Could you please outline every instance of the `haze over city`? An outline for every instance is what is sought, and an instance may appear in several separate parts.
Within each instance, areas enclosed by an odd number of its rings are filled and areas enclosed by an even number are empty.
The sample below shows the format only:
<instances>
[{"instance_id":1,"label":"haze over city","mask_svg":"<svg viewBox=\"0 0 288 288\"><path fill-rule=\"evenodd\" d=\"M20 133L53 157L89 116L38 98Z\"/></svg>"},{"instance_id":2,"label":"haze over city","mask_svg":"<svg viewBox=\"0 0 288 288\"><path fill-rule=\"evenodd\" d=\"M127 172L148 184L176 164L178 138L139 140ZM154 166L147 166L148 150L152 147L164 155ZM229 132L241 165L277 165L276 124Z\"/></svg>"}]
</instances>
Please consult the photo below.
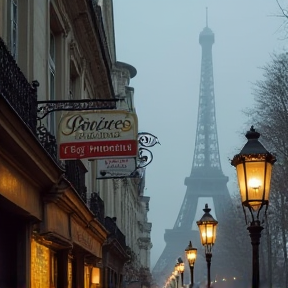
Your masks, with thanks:
<instances>
[{"instance_id":1,"label":"haze over city","mask_svg":"<svg viewBox=\"0 0 288 288\"><path fill-rule=\"evenodd\" d=\"M231 195L237 191L235 171L229 161L245 142L244 134L252 124L242 112L253 105L252 87L254 83L262 78L261 68L271 59L271 54L283 52L287 45L285 30L285 18L281 17L281 12L276 0L237 1L221 0L216 1L164 0L146 1L136 0L116 0L114 4L114 13L117 59L132 65L138 70L137 74L130 84L135 90L135 105L139 119L139 131L149 132L157 136L161 144L154 146L151 150L154 156L153 162L146 168L146 195L151 197L150 203L149 220L152 224L152 232L151 269L155 265L165 246L164 237L165 229L172 228L178 215L186 190L183 179L190 175L193 157L197 121L201 60L201 47L199 43L199 34L206 25L206 6L208 10L208 25L215 34L215 43L213 47L213 61L217 127L222 168L225 175L229 177L228 187ZM278 3L286 7L287 3L283 0Z\"/></svg>"},{"instance_id":2,"label":"haze over city","mask_svg":"<svg viewBox=\"0 0 288 288\"><path fill-rule=\"evenodd\" d=\"M0 231L4 231L0 238L0 288L28 287L135 288L288 288L288 119L288 0L34 0L2 0L0 6Z\"/></svg>"}]
</instances>

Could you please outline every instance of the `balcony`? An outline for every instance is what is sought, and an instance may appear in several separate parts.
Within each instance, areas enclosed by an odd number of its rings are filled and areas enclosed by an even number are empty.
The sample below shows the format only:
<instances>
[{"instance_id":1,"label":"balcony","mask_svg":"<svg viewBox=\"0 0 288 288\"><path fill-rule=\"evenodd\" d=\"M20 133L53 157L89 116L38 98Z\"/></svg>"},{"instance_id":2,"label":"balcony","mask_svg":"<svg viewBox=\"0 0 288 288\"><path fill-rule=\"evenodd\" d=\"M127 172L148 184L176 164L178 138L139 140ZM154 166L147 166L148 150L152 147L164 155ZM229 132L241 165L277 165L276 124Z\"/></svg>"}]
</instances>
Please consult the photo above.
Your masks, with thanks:
<instances>
[{"instance_id":1,"label":"balcony","mask_svg":"<svg viewBox=\"0 0 288 288\"><path fill-rule=\"evenodd\" d=\"M90 209L93 213L98 221L104 225L105 224L104 213L104 202L97 193L93 192L91 195L90 202Z\"/></svg>"},{"instance_id":2,"label":"balcony","mask_svg":"<svg viewBox=\"0 0 288 288\"><path fill-rule=\"evenodd\" d=\"M2 38L0 38L0 94L11 107L19 116L22 120L30 129L36 135L37 117L37 89L38 85L39 85L37 81L33 81L32 85L28 82L24 75L21 71L16 62L8 50Z\"/></svg>"},{"instance_id":3,"label":"balcony","mask_svg":"<svg viewBox=\"0 0 288 288\"><path fill-rule=\"evenodd\" d=\"M65 176L73 186L79 195L86 204L87 202L87 189L85 185L85 174L87 171L84 165L81 160L66 160L65 163Z\"/></svg>"},{"instance_id":4,"label":"balcony","mask_svg":"<svg viewBox=\"0 0 288 288\"><path fill-rule=\"evenodd\" d=\"M113 220L115 219L109 217L105 217L105 226L106 228L110 233L109 237L117 240L122 247L126 250L126 242L124 234L123 234L117 226L116 224L116 220Z\"/></svg>"},{"instance_id":5,"label":"balcony","mask_svg":"<svg viewBox=\"0 0 288 288\"><path fill-rule=\"evenodd\" d=\"M8 50L2 38L0 38L0 95L16 113L24 123L38 139L44 149L58 165L62 167L64 165L58 161L57 154L57 142L55 136L50 133L44 125L37 126L37 88L40 84L35 80L31 85L27 80L23 73L22 73L15 60ZM85 174L87 171L85 167L80 160L71 160L69 161L65 161L65 175L67 179L73 186L84 202L87 203L87 196L85 182Z\"/></svg>"}]
</instances>

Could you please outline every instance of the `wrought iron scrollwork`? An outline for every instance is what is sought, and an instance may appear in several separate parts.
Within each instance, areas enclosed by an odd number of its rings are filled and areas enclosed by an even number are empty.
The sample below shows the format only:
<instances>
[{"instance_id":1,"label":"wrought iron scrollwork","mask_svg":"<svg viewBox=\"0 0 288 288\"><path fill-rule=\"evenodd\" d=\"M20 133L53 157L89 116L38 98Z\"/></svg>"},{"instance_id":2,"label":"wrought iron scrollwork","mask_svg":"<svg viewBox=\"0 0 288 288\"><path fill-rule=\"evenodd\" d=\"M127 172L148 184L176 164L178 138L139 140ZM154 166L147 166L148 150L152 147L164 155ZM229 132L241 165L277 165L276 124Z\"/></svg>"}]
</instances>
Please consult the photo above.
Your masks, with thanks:
<instances>
[{"instance_id":1,"label":"wrought iron scrollwork","mask_svg":"<svg viewBox=\"0 0 288 288\"><path fill-rule=\"evenodd\" d=\"M104 202L96 192L94 192L91 194L90 203L90 209L93 213L94 214L96 219L103 224L104 224Z\"/></svg>"},{"instance_id":2,"label":"wrought iron scrollwork","mask_svg":"<svg viewBox=\"0 0 288 288\"><path fill-rule=\"evenodd\" d=\"M138 142L140 146L138 152L138 163L137 168L143 168L145 167L152 162L153 158L153 155L152 152L148 149L142 147L152 147L157 144L161 144L160 143L157 137L150 133L144 132L140 132L142 133L138 133Z\"/></svg>"},{"instance_id":3,"label":"wrought iron scrollwork","mask_svg":"<svg viewBox=\"0 0 288 288\"><path fill-rule=\"evenodd\" d=\"M153 158L153 155L151 151L145 148L139 148L138 155L138 168L143 168L145 167L152 162Z\"/></svg>"},{"instance_id":4,"label":"wrought iron scrollwork","mask_svg":"<svg viewBox=\"0 0 288 288\"><path fill-rule=\"evenodd\" d=\"M105 227L110 233L108 237L109 238L116 239L123 248L126 249L126 240L125 236L118 227L116 223L116 219L117 220L115 217L111 218L107 216L106 218L105 216Z\"/></svg>"},{"instance_id":5,"label":"wrought iron scrollwork","mask_svg":"<svg viewBox=\"0 0 288 288\"><path fill-rule=\"evenodd\" d=\"M45 116L54 111L62 111L91 110L114 109L116 109L116 102L120 99L87 99L83 100L66 100L44 101L38 101L37 115L37 119L39 120L44 118Z\"/></svg>"},{"instance_id":6,"label":"wrought iron scrollwork","mask_svg":"<svg viewBox=\"0 0 288 288\"><path fill-rule=\"evenodd\" d=\"M2 38L0 36L0 94L5 100L16 112L24 122L30 129L35 135L36 131L37 93L37 88L39 84L36 80L31 84L29 83L20 69L12 55L11 55Z\"/></svg>"},{"instance_id":7,"label":"wrought iron scrollwork","mask_svg":"<svg viewBox=\"0 0 288 288\"><path fill-rule=\"evenodd\" d=\"M87 188L85 185L85 174L87 171L81 160L65 160L65 176L74 187L78 194L82 199L86 204L87 202Z\"/></svg>"},{"instance_id":8,"label":"wrought iron scrollwork","mask_svg":"<svg viewBox=\"0 0 288 288\"><path fill-rule=\"evenodd\" d=\"M157 137L150 133L145 132L142 132L138 133L138 140L141 146L148 147L152 147L157 144L159 144L161 145Z\"/></svg>"},{"instance_id":9,"label":"wrought iron scrollwork","mask_svg":"<svg viewBox=\"0 0 288 288\"><path fill-rule=\"evenodd\" d=\"M53 159L57 161L57 142L55 136L51 134L43 124L39 125L36 130L36 134L41 144Z\"/></svg>"}]
</instances>

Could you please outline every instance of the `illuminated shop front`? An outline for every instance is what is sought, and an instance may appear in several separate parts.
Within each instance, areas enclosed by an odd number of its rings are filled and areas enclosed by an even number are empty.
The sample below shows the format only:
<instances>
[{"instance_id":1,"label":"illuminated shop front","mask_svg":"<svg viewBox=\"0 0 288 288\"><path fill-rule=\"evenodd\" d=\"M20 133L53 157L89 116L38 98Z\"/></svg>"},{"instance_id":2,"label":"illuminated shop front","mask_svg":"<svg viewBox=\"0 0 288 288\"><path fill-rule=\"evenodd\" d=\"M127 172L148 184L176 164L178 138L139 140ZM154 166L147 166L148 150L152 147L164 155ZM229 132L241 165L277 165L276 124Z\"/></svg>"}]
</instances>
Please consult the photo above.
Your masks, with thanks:
<instances>
[{"instance_id":1,"label":"illuminated shop front","mask_svg":"<svg viewBox=\"0 0 288 288\"><path fill-rule=\"evenodd\" d=\"M107 235L107 231L95 219L84 203L80 201L74 191L68 184L67 188L64 179L61 187L65 187L63 194L57 198L56 197L50 198L47 193L44 205L44 213L43 217L45 221L35 229L31 242L31 288L38 288L77 287L92 288L101 287L100 267L97 267L102 257L102 247ZM72 212L76 204L79 210L78 213ZM65 206L65 211L61 208ZM89 223L89 228L86 224Z\"/></svg>"},{"instance_id":2,"label":"illuminated shop front","mask_svg":"<svg viewBox=\"0 0 288 288\"><path fill-rule=\"evenodd\" d=\"M51 250L45 246L38 243L32 238L31 245L31 288L39 288L37 287L46 288L55 287L55 282L57 275L55 275L55 267L56 261L54 257L54 253L49 251Z\"/></svg>"},{"instance_id":3,"label":"illuminated shop front","mask_svg":"<svg viewBox=\"0 0 288 288\"><path fill-rule=\"evenodd\" d=\"M57 252L38 242L32 237L31 244L31 288L54 288L58 287L58 277L62 277L64 275L58 275L59 268L57 258ZM100 268L94 267L90 264L84 262L83 279L84 282L83 285L84 288L95 288L100 287ZM73 279L77 277L77 271L74 272L75 276L73 277L72 256L69 256L67 260L67 278L68 288L72 288ZM49 245L49 242L46 243Z\"/></svg>"},{"instance_id":4,"label":"illuminated shop front","mask_svg":"<svg viewBox=\"0 0 288 288\"><path fill-rule=\"evenodd\" d=\"M63 174L63 170L47 153L31 133L23 127L21 120L7 108L0 97L0 122L9 118L9 125L18 128L7 131L0 126L1 137L0 146L0 229L1 233L0 242L0 288L14 288L27 287L32 288L93 287L102 288L100 277L99 284L92 285L92 269L97 266L102 258L102 246L106 239L108 232L98 221L79 195L80 194L71 183ZM25 140L20 147L14 140L20 138L18 131Z\"/></svg>"}]
</instances>

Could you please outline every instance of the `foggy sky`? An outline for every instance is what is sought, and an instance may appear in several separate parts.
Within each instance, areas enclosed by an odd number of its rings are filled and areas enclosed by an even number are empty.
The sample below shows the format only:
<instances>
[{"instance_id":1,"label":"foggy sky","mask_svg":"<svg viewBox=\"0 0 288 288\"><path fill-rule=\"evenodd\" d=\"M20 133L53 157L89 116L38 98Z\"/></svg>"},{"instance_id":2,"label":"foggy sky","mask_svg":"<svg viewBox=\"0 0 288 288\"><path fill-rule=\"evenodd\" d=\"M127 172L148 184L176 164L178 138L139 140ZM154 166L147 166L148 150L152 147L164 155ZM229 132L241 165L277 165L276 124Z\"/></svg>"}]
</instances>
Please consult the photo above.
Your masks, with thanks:
<instances>
[{"instance_id":1,"label":"foggy sky","mask_svg":"<svg viewBox=\"0 0 288 288\"><path fill-rule=\"evenodd\" d=\"M195 140L198 106L201 60L201 47L198 40L199 34L206 25L206 7L208 7L208 25L215 34L215 42L213 46L213 61L217 127L222 169L225 175L229 177L228 190L232 193L237 192L235 172L229 161L241 149L245 142L244 134L252 125L242 111L253 105L252 83L262 78L261 67L270 60L270 54L283 52L287 46L284 19L275 0L141 0L114 0L114 14L117 60L133 65L138 72L135 78L131 80L130 86L135 88L135 105L139 123L139 132L149 132L157 136L161 144L151 148L155 160L146 168L146 186L145 195L151 197L148 218L152 225L151 270L165 248L164 235L165 229L173 228L186 192L184 180L191 172ZM284 7L288 8L287 0L278 0Z\"/></svg>"}]
</instances>

